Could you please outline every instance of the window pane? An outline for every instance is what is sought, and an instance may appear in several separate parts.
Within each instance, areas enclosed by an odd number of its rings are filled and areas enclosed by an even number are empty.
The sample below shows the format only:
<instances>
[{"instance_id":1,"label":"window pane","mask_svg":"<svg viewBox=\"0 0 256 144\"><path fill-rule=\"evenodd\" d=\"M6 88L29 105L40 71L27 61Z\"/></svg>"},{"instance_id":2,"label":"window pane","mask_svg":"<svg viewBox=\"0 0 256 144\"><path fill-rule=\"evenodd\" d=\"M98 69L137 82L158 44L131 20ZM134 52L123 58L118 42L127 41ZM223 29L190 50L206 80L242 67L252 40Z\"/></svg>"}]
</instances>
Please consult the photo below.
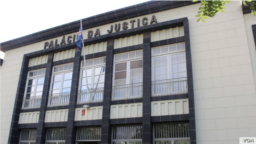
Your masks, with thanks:
<instances>
[{"instance_id":1,"label":"window pane","mask_svg":"<svg viewBox=\"0 0 256 144\"><path fill-rule=\"evenodd\" d=\"M179 78L186 78L187 76L186 77L186 72L183 72L178 74Z\"/></svg>"},{"instance_id":2,"label":"window pane","mask_svg":"<svg viewBox=\"0 0 256 144\"><path fill-rule=\"evenodd\" d=\"M184 51L185 49L185 44L183 43L179 43L181 44L177 44L177 47L178 51Z\"/></svg>"},{"instance_id":3,"label":"window pane","mask_svg":"<svg viewBox=\"0 0 256 144\"><path fill-rule=\"evenodd\" d=\"M31 91L32 94L35 90L35 86L32 86Z\"/></svg>"},{"instance_id":4,"label":"window pane","mask_svg":"<svg viewBox=\"0 0 256 144\"><path fill-rule=\"evenodd\" d=\"M136 56L137 58L142 57L142 50L138 50L140 51L136 51Z\"/></svg>"},{"instance_id":5,"label":"window pane","mask_svg":"<svg viewBox=\"0 0 256 144\"><path fill-rule=\"evenodd\" d=\"M161 57L158 57L154 58L154 65L157 66L162 65L166 65L167 63L167 57L165 56Z\"/></svg>"},{"instance_id":6,"label":"window pane","mask_svg":"<svg viewBox=\"0 0 256 144\"><path fill-rule=\"evenodd\" d=\"M104 87L104 83L99 83L97 88L100 89L98 88L103 88ZM96 85L94 85L94 88L96 88Z\"/></svg>"},{"instance_id":7,"label":"window pane","mask_svg":"<svg viewBox=\"0 0 256 144\"><path fill-rule=\"evenodd\" d=\"M59 75L54 75L53 79L55 80L53 81L61 81L62 74L61 76L61 74Z\"/></svg>"},{"instance_id":8,"label":"window pane","mask_svg":"<svg viewBox=\"0 0 256 144\"><path fill-rule=\"evenodd\" d=\"M37 92L36 95L36 97L42 96L42 92Z\"/></svg>"},{"instance_id":9,"label":"window pane","mask_svg":"<svg viewBox=\"0 0 256 144\"><path fill-rule=\"evenodd\" d=\"M82 81L82 85L86 85L86 78L83 78ZM88 84L89 86L91 83L91 77L89 77L87 78Z\"/></svg>"},{"instance_id":10,"label":"window pane","mask_svg":"<svg viewBox=\"0 0 256 144\"><path fill-rule=\"evenodd\" d=\"M142 82L142 78L138 77L140 78L133 78L131 79L131 83L134 83L132 84L137 83L141 83Z\"/></svg>"},{"instance_id":11,"label":"window pane","mask_svg":"<svg viewBox=\"0 0 256 144\"><path fill-rule=\"evenodd\" d=\"M72 72L68 73L67 72L64 76L64 80L72 79Z\"/></svg>"},{"instance_id":12,"label":"window pane","mask_svg":"<svg viewBox=\"0 0 256 144\"><path fill-rule=\"evenodd\" d=\"M115 85L125 85L126 84L126 80L125 79L121 79L119 80L115 80Z\"/></svg>"},{"instance_id":13,"label":"window pane","mask_svg":"<svg viewBox=\"0 0 256 144\"><path fill-rule=\"evenodd\" d=\"M176 52L176 45L170 45L169 48L169 52L171 53Z\"/></svg>"},{"instance_id":14,"label":"window pane","mask_svg":"<svg viewBox=\"0 0 256 144\"><path fill-rule=\"evenodd\" d=\"M168 79L167 78L167 75L157 75L159 76L155 76L155 81L164 80Z\"/></svg>"},{"instance_id":15,"label":"window pane","mask_svg":"<svg viewBox=\"0 0 256 144\"><path fill-rule=\"evenodd\" d=\"M130 58L135 58L135 51L131 52L129 52L129 58L132 59Z\"/></svg>"},{"instance_id":16,"label":"window pane","mask_svg":"<svg viewBox=\"0 0 256 144\"><path fill-rule=\"evenodd\" d=\"M66 89L62 89L62 94L70 94L70 88L64 88Z\"/></svg>"},{"instance_id":17,"label":"window pane","mask_svg":"<svg viewBox=\"0 0 256 144\"><path fill-rule=\"evenodd\" d=\"M142 60L137 60L139 61L132 61L130 67L130 69L142 68Z\"/></svg>"},{"instance_id":18,"label":"window pane","mask_svg":"<svg viewBox=\"0 0 256 144\"><path fill-rule=\"evenodd\" d=\"M31 86L29 87L27 87L27 93L30 93L31 91Z\"/></svg>"},{"instance_id":19,"label":"window pane","mask_svg":"<svg viewBox=\"0 0 256 144\"><path fill-rule=\"evenodd\" d=\"M100 79L99 78L99 76L95 76L94 79L94 83L95 85L98 81L98 79L99 79L99 83L105 82L104 81L104 75L102 75L101 74Z\"/></svg>"},{"instance_id":20,"label":"window pane","mask_svg":"<svg viewBox=\"0 0 256 144\"><path fill-rule=\"evenodd\" d=\"M31 95L32 94L26 94L25 100L26 99L30 99Z\"/></svg>"},{"instance_id":21,"label":"window pane","mask_svg":"<svg viewBox=\"0 0 256 144\"><path fill-rule=\"evenodd\" d=\"M167 66L159 66L154 68L155 70L154 69L155 75L166 74L167 74Z\"/></svg>"},{"instance_id":22,"label":"window pane","mask_svg":"<svg viewBox=\"0 0 256 144\"><path fill-rule=\"evenodd\" d=\"M127 68L126 64L127 66L126 62L124 63L120 63L115 65L115 71L119 71L126 70L126 66Z\"/></svg>"},{"instance_id":23,"label":"window pane","mask_svg":"<svg viewBox=\"0 0 256 144\"><path fill-rule=\"evenodd\" d=\"M43 84L44 82L44 78L38 78L38 84Z\"/></svg>"},{"instance_id":24,"label":"window pane","mask_svg":"<svg viewBox=\"0 0 256 144\"><path fill-rule=\"evenodd\" d=\"M95 75L103 74L104 72L104 68L102 67L98 67L100 68L95 68Z\"/></svg>"},{"instance_id":25,"label":"window pane","mask_svg":"<svg viewBox=\"0 0 256 144\"><path fill-rule=\"evenodd\" d=\"M59 94L60 92L60 90L58 88L57 90L53 90L52 93L53 94Z\"/></svg>"},{"instance_id":26,"label":"window pane","mask_svg":"<svg viewBox=\"0 0 256 144\"><path fill-rule=\"evenodd\" d=\"M53 85L53 89L59 89L61 86L61 82L55 82Z\"/></svg>"},{"instance_id":27,"label":"window pane","mask_svg":"<svg viewBox=\"0 0 256 144\"><path fill-rule=\"evenodd\" d=\"M33 79L29 79L31 80L28 80L28 86L31 86L33 83Z\"/></svg>"},{"instance_id":28,"label":"window pane","mask_svg":"<svg viewBox=\"0 0 256 144\"><path fill-rule=\"evenodd\" d=\"M87 76L91 76L92 74L92 69L87 69ZM83 72L83 77L86 77L86 74L84 69Z\"/></svg>"},{"instance_id":29,"label":"window pane","mask_svg":"<svg viewBox=\"0 0 256 144\"><path fill-rule=\"evenodd\" d=\"M68 81L64 81L63 86L64 87L71 87L71 82L73 81L70 80L66 80Z\"/></svg>"},{"instance_id":30,"label":"window pane","mask_svg":"<svg viewBox=\"0 0 256 144\"><path fill-rule=\"evenodd\" d=\"M131 78L138 77L142 77L142 68L138 69L135 69L131 70L130 75Z\"/></svg>"},{"instance_id":31,"label":"window pane","mask_svg":"<svg viewBox=\"0 0 256 144\"><path fill-rule=\"evenodd\" d=\"M186 68L185 63L180 63L182 64L178 64L178 71L181 72L186 71Z\"/></svg>"},{"instance_id":32,"label":"window pane","mask_svg":"<svg viewBox=\"0 0 256 144\"><path fill-rule=\"evenodd\" d=\"M171 55L171 63L173 64L178 62L178 60L176 59L178 59L177 56L178 55Z\"/></svg>"},{"instance_id":33,"label":"window pane","mask_svg":"<svg viewBox=\"0 0 256 144\"><path fill-rule=\"evenodd\" d=\"M118 79L125 79L126 77L126 71L122 71L124 72L116 72L115 75L115 80Z\"/></svg>"},{"instance_id":34,"label":"window pane","mask_svg":"<svg viewBox=\"0 0 256 144\"><path fill-rule=\"evenodd\" d=\"M161 53L168 53L168 46L167 45L162 47L161 48Z\"/></svg>"},{"instance_id":35,"label":"window pane","mask_svg":"<svg viewBox=\"0 0 256 144\"><path fill-rule=\"evenodd\" d=\"M123 53L122 56L122 60L124 60L128 59L128 53Z\"/></svg>"},{"instance_id":36,"label":"window pane","mask_svg":"<svg viewBox=\"0 0 256 144\"><path fill-rule=\"evenodd\" d=\"M33 72L29 72L29 77L32 77L33 76Z\"/></svg>"},{"instance_id":37,"label":"window pane","mask_svg":"<svg viewBox=\"0 0 256 144\"><path fill-rule=\"evenodd\" d=\"M171 70L173 73L178 72L178 66L179 65L176 64L172 65L172 70Z\"/></svg>"},{"instance_id":38,"label":"window pane","mask_svg":"<svg viewBox=\"0 0 256 144\"><path fill-rule=\"evenodd\" d=\"M36 92L37 90L37 92L42 91L43 91L43 85L38 85L37 88Z\"/></svg>"},{"instance_id":39,"label":"window pane","mask_svg":"<svg viewBox=\"0 0 256 144\"><path fill-rule=\"evenodd\" d=\"M182 63L185 62L185 53L183 53L178 55L177 56L177 61L178 63Z\"/></svg>"}]
</instances>

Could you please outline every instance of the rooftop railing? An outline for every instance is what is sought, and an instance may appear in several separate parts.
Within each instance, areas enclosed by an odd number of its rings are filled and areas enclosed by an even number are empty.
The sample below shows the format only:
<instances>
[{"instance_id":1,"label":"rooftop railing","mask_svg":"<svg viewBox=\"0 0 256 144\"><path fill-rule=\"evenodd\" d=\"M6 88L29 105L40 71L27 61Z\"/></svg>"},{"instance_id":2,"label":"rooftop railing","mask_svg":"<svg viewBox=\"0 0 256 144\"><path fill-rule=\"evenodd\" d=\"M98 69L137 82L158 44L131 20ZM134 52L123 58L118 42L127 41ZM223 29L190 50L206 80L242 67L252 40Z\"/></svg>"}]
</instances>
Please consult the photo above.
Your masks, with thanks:
<instances>
[{"instance_id":1,"label":"rooftop railing","mask_svg":"<svg viewBox=\"0 0 256 144\"><path fill-rule=\"evenodd\" d=\"M103 100L104 94L104 90L102 89L94 91L93 90L89 92L82 92L78 93L77 103L79 104L81 103L85 103L98 102L102 102Z\"/></svg>"},{"instance_id":2,"label":"rooftop railing","mask_svg":"<svg viewBox=\"0 0 256 144\"><path fill-rule=\"evenodd\" d=\"M188 93L187 86L187 80L185 79L181 80L177 79L168 79L170 80L156 81L152 81L152 96L160 96L169 95L184 94Z\"/></svg>"},{"instance_id":3,"label":"rooftop railing","mask_svg":"<svg viewBox=\"0 0 256 144\"><path fill-rule=\"evenodd\" d=\"M69 105L70 95L71 94L60 94L56 95L56 94L54 95L50 95L48 99L48 106L52 106L65 105Z\"/></svg>"},{"instance_id":4,"label":"rooftop railing","mask_svg":"<svg viewBox=\"0 0 256 144\"><path fill-rule=\"evenodd\" d=\"M142 98L143 91L143 87L142 83L134 83L136 84L121 85L113 86L112 91L112 100L123 100L127 99Z\"/></svg>"},{"instance_id":5,"label":"rooftop railing","mask_svg":"<svg viewBox=\"0 0 256 144\"><path fill-rule=\"evenodd\" d=\"M41 98L30 98L32 99L27 99L23 100L23 104L22 107L23 109L30 108L39 108L41 105Z\"/></svg>"}]
</instances>

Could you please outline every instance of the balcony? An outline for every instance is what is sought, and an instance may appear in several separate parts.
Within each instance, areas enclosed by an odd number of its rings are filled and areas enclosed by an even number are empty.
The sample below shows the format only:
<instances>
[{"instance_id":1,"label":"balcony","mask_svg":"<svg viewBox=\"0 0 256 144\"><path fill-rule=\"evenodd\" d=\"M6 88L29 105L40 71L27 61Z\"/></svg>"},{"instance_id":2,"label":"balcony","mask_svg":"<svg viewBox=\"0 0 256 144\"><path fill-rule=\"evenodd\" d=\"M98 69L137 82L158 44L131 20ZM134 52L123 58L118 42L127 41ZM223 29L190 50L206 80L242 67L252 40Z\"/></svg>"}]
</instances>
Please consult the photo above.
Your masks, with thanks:
<instances>
[{"instance_id":1,"label":"balcony","mask_svg":"<svg viewBox=\"0 0 256 144\"><path fill-rule=\"evenodd\" d=\"M122 100L129 99L142 98L143 91L143 87L142 83L134 83L136 84L122 85L113 86L112 91L112 100Z\"/></svg>"},{"instance_id":2,"label":"balcony","mask_svg":"<svg viewBox=\"0 0 256 144\"><path fill-rule=\"evenodd\" d=\"M170 80L154 81L152 83L152 96L160 96L171 95L184 94L188 93L187 84L187 80L169 79Z\"/></svg>"},{"instance_id":3,"label":"balcony","mask_svg":"<svg viewBox=\"0 0 256 144\"><path fill-rule=\"evenodd\" d=\"M41 105L41 98L33 98L31 99L27 99L23 100L23 102L22 109L33 108L39 108Z\"/></svg>"},{"instance_id":4,"label":"balcony","mask_svg":"<svg viewBox=\"0 0 256 144\"><path fill-rule=\"evenodd\" d=\"M52 96L52 95L49 96L48 101L48 106L56 106L65 105L69 105L70 95L71 94L62 94L56 95L56 94Z\"/></svg>"},{"instance_id":5,"label":"balcony","mask_svg":"<svg viewBox=\"0 0 256 144\"><path fill-rule=\"evenodd\" d=\"M79 104L84 103L90 103L97 102L101 102L103 101L104 91L103 89L101 89L99 90L94 91L92 90L89 92L82 92L78 93L77 103Z\"/></svg>"}]
</instances>

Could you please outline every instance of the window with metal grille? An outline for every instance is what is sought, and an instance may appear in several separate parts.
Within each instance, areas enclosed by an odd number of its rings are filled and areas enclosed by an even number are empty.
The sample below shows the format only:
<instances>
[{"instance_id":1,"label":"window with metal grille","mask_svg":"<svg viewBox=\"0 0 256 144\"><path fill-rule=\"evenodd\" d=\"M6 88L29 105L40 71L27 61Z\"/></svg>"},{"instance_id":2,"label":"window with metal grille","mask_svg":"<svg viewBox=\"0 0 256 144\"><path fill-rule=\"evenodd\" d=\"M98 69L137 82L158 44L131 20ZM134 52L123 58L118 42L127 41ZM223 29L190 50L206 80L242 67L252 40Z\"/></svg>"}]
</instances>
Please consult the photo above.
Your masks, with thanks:
<instances>
[{"instance_id":1,"label":"window with metal grille","mask_svg":"<svg viewBox=\"0 0 256 144\"><path fill-rule=\"evenodd\" d=\"M112 144L142 144L142 126L140 125L134 125L132 126L118 126L112 127Z\"/></svg>"},{"instance_id":2,"label":"window with metal grille","mask_svg":"<svg viewBox=\"0 0 256 144\"><path fill-rule=\"evenodd\" d=\"M186 63L185 44L183 43L179 43L177 44L165 45L153 48L152 49L152 96L159 96L177 94L187 93L187 76Z\"/></svg>"},{"instance_id":3,"label":"window with metal grille","mask_svg":"<svg viewBox=\"0 0 256 144\"><path fill-rule=\"evenodd\" d=\"M45 69L39 69L41 70L36 70L28 72L27 80L26 84L26 88L24 96L23 104L22 108L31 108L40 107L42 94L44 84L45 74Z\"/></svg>"},{"instance_id":4,"label":"window with metal grille","mask_svg":"<svg viewBox=\"0 0 256 144\"><path fill-rule=\"evenodd\" d=\"M142 50L137 50L139 51L133 51L125 53L117 54L115 55L114 60L113 82L112 100L128 99L137 98L141 98L142 96L142 80L143 74L142 76L143 68L143 61L142 59L143 55Z\"/></svg>"},{"instance_id":5,"label":"window with metal grille","mask_svg":"<svg viewBox=\"0 0 256 144\"><path fill-rule=\"evenodd\" d=\"M82 141L100 141L101 139L101 127L81 127L83 128L78 128L77 131L76 140L77 142Z\"/></svg>"},{"instance_id":6,"label":"window with metal grille","mask_svg":"<svg viewBox=\"0 0 256 144\"><path fill-rule=\"evenodd\" d=\"M36 138L37 130L35 129L32 129L28 130L22 130L20 134L20 140L19 144L35 144L36 140Z\"/></svg>"},{"instance_id":7,"label":"window with metal grille","mask_svg":"<svg viewBox=\"0 0 256 144\"><path fill-rule=\"evenodd\" d=\"M65 144L66 134L66 129L64 128L61 128L57 129L48 129L46 135L46 144Z\"/></svg>"},{"instance_id":8,"label":"window with metal grille","mask_svg":"<svg viewBox=\"0 0 256 144\"><path fill-rule=\"evenodd\" d=\"M106 57L99 57L101 58L97 58L86 60L86 71L84 65L84 61L81 62L80 82L79 85L79 92L77 102L79 103L98 102L104 101L103 100L103 93L105 77L105 65Z\"/></svg>"},{"instance_id":9,"label":"window with metal grille","mask_svg":"<svg viewBox=\"0 0 256 144\"><path fill-rule=\"evenodd\" d=\"M190 136L189 131L190 131L189 127L189 123L165 123L163 124L155 124L153 127L153 134L154 144L190 144Z\"/></svg>"}]
</instances>

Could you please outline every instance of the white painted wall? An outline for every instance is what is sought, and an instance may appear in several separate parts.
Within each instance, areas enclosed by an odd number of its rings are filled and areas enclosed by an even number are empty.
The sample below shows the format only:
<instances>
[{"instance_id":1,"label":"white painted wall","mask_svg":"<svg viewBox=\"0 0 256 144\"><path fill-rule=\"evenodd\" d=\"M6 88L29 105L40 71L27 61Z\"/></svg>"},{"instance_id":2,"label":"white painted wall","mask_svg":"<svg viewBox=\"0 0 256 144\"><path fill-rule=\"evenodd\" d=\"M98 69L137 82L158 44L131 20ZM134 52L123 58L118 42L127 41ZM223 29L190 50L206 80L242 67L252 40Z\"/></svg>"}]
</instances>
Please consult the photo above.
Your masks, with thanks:
<instances>
[{"instance_id":1,"label":"white painted wall","mask_svg":"<svg viewBox=\"0 0 256 144\"><path fill-rule=\"evenodd\" d=\"M226 5L226 12L218 14L217 16L206 21L206 23L200 22L196 22L196 15L200 4L193 5L160 12L154 14L159 22L171 20L179 18L188 17L189 21L193 71L195 100L197 137L198 144L214 144L218 143L233 144L238 144L238 138L241 136L256 136L256 102L254 70L255 62L251 53L251 38L247 37L248 33L247 26L254 17L247 16L242 14L241 6L239 2L232 2ZM23 55L27 53L43 49L44 41L26 46L14 50L6 51L4 63L0 68L1 98L1 143L7 143L14 103ZM90 29L94 31L99 27L102 35L107 34L110 24ZM152 14L148 15L142 16L133 19L141 18L146 16L151 19ZM83 30L84 38L89 30ZM57 38L61 41L62 36ZM127 23L132 19L128 19Z\"/></svg>"},{"instance_id":2,"label":"white painted wall","mask_svg":"<svg viewBox=\"0 0 256 144\"><path fill-rule=\"evenodd\" d=\"M152 101L151 104L151 116L158 116L171 115L184 114L188 114L189 112L188 99L177 99L175 100L156 101Z\"/></svg>"},{"instance_id":3,"label":"white painted wall","mask_svg":"<svg viewBox=\"0 0 256 144\"><path fill-rule=\"evenodd\" d=\"M113 105L111 105L110 118L111 119L125 118L142 117L142 103L131 103L127 104Z\"/></svg>"},{"instance_id":4,"label":"white painted wall","mask_svg":"<svg viewBox=\"0 0 256 144\"><path fill-rule=\"evenodd\" d=\"M22 124L37 123L38 123L39 117L39 111L34 111L36 112L30 112L20 113L19 122L17 123Z\"/></svg>"},{"instance_id":5,"label":"white painted wall","mask_svg":"<svg viewBox=\"0 0 256 144\"><path fill-rule=\"evenodd\" d=\"M45 121L44 121L45 123L50 122L66 122L68 118L68 109L63 109L59 110L49 110L45 112Z\"/></svg>"},{"instance_id":6,"label":"white painted wall","mask_svg":"<svg viewBox=\"0 0 256 144\"><path fill-rule=\"evenodd\" d=\"M102 119L102 112L103 106L100 106L96 107L91 107L87 109L87 108L76 108L75 113L75 121L89 120L93 120ZM83 116L82 114L82 110L84 109L85 110L85 114Z\"/></svg>"}]
</instances>

